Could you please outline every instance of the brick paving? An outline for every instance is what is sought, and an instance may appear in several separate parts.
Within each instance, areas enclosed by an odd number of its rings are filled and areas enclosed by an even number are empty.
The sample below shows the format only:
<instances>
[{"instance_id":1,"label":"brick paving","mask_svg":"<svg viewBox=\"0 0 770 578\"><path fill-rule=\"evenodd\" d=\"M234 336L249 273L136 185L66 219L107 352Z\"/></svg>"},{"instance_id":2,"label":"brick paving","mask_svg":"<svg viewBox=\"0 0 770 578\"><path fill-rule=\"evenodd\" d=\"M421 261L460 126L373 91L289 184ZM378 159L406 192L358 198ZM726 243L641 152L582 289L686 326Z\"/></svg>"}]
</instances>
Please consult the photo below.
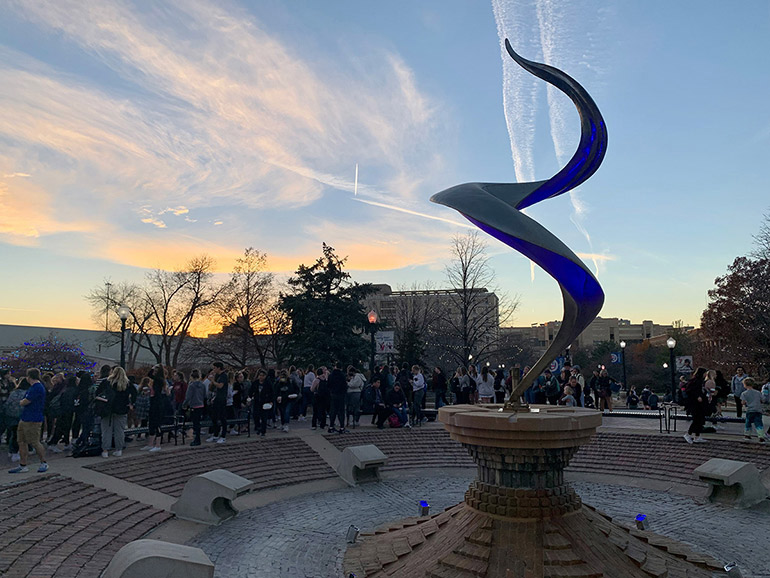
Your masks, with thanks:
<instances>
[{"instance_id":1,"label":"brick paving","mask_svg":"<svg viewBox=\"0 0 770 578\"><path fill-rule=\"evenodd\" d=\"M573 481L572 486L585 502L613 517L619 523L632 523L637 514L646 514L652 532L674 538L691 546L698 551L710 554L726 562L737 561L744 578L770 578L770 558L767 553L770 546L770 516L767 509L740 510L691 499L683 496L640 489Z\"/></svg>"},{"instance_id":2,"label":"brick paving","mask_svg":"<svg viewBox=\"0 0 770 578\"><path fill-rule=\"evenodd\" d=\"M342 560L347 547L344 536L349 524L357 525L362 532L381 533L396 522L414 524L403 519L416 515L418 501L425 498L431 505L431 513L437 513L461 501L475 472L467 470L453 477L422 476L391 479L382 482L285 500L246 512L220 527L207 530L190 544L203 549L216 564L215 576L233 578L264 576L275 578L328 578L342 575ZM608 512L620 524L629 524L637 513L646 513L649 517L652 531L692 545L694 550L709 554L722 561L738 560L745 578L770 578L770 559L766 556L767 536L770 532L770 517L764 512L735 510L711 504L698 504L690 498L650 491L593 483L573 483L586 503Z\"/></svg>"},{"instance_id":3,"label":"brick paving","mask_svg":"<svg viewBox=\"0 0 770 578\"><path fill-rule=\"evenodd\" d=\"M705 444L687 444L680 435L626 433L610 431L601 431L595 435L590 443L582 447L572 459L566 471L604 475L620 475L701 487L706 486L692 476L693 470L710 459L716 457L754 463L761 472L770 467L770 447L753 442L745 443L736 438L731 440L711 439ZM418 468L476 467L464 447L450 438L446 431L437 427L384 430L361 429L347 434L324 434L327 440L341 450L349 446L373 443L387 455L389 460L383 470L398 470Z\"/></svg>"},{"instance_id":4,"label":"brick paving","mask_svg":"<svg viewBox=\"0 0 770 578\"><path fill-rule=\"evenodd\" d=\"M7 578L23 578L28 576L36 578L98 578L118 550L129 542L138 539L157 526L171 518L171 514L60 475L47 475L13 484L0 486L0 576Z\"/></svg>"},{"instance_id":5,"label":"brick paving","mask_svg":"<svg viewBox=\"0 0 770 578\"><path fill-rule=\"evenodd\" d=\"M654 434L644 435L604 431L596 434L591 443L582 447L572 459L566 471L596 474L616 474L695 486L706 487L703 483L693 477L693 470L711 458L721 458L754 463L761 472L770 467L770 447L756 443L744 443L738 437L734 440L712 439L702 444L687 444L681 435L662 435Z\"/></svg>"},{"instance_id":6,"label":"brick paving","mask_svg":"<svg viewBox=\"0 0 770 578\"><path fill-rule=\"evenodd\" d=\"M194 476L216 469L225 469L255 482L255 489L260 490L315 480L336 477L336 473L303 441L296 437L256 439L223 445L209 444L198 447L142 454L136 457L121 459L113 459L87 467L96 471L153 489L176 497L180 496L187 480Z\"/></svg>"},{"instance_id":7,"label":"brick paving","mask_svg":"<svg viewBox=\"0 0 770 578\"><path fill-rule=\"evenodd\" d=\"M190 544L203 549L216 564L215 577L240 578L263 576L274 578L329 578L342 576L342 560L346 548L345 533L350 525L356 525L363 532L372 532L381 525L417 514L419 500L427 499L431 505L431 511L438 512L461 501L473 473L468 471L468 476L404 478L290 499L245 512L222 526L208 530Z\"/></svg>"},{"instance_id":8,"label":"brick paving","mask_svg":"<svg viewBox=\"0 0 770 578\"><path fill-rule=\"evenodd\" d=\"M408 429L358 429L345 434L323 434L327 440L341 450L346 447L367 444L374 444L388 456L388 462L381 470L399 470L417 468L441 468L462 467L475 468L476 466L465 448L451 439L443 427L431 426Z\"/></svg>"}]
</instances>

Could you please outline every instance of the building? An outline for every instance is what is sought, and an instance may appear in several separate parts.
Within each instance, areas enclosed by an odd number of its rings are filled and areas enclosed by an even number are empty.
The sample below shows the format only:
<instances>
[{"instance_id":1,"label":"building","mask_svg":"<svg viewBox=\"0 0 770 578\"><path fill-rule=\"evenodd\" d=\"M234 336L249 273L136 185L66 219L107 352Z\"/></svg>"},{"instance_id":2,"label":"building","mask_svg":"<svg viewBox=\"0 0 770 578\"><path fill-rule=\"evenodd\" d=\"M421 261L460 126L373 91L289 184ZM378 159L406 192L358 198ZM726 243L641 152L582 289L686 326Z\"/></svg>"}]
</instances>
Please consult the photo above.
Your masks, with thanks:
<instances>
[{"instance_id":1,"label":"building","mask_svg":"<svg viewBox=\"0 0 770 578\"><path fill-rule=\"evenodd\" d=\"M388 284L378 284L374 285L376 291L362 302L366 310L374 310L377 314L384 330L396 331L396 347L398 348L399 331L411 326L432 345L443 343L445 347L448 340L455 338L456 329L462 325L463 308L470 314L467 324L474 341L473 354L490 352L495 346L499 338L499 301L497 295L484 288L473 289L465 300L466 304L470 301L471 307L462 305L461 289L429 289L393 291Z\"/></svg>"},{"instance_id":2,"label":"building","mask_svg":"<svg viewBox=\"0 0 770 578\"><path fill-rule=\"evenodd\" d=\"M635 324L628 320L619 318L607 318L597 317L580 335L574 344L581 349L589 349L599 343L609 341L618 342L636 343L662 336L667 336L675 329L673 325L661 325L648 320ZM519 327L501 328L501 333L513 336L543 352L550 345L561 326L561 321L552 321L541 324L534 324L528 327ZM694 330L693 327L688 326L676 329L686 331Z\"/></svg>"},{"instance_id":3,"label":"building","mask_svg":"<svg viewBox=\"0 0 770 578\"><path fill-rule=\"evenodd\" d=\"M38 342L46 340L53 334L61 341L76 345L81 348L88 359L97 363L97 366L104 364L117 364L120 360L120 336L103 330L90 330L11 325L0 325L0 357L10 356L24 342ZM142 349L137 352L135 365L151 365L155 363L155 358L147 351Z\"/></svg>"}]
</instances>

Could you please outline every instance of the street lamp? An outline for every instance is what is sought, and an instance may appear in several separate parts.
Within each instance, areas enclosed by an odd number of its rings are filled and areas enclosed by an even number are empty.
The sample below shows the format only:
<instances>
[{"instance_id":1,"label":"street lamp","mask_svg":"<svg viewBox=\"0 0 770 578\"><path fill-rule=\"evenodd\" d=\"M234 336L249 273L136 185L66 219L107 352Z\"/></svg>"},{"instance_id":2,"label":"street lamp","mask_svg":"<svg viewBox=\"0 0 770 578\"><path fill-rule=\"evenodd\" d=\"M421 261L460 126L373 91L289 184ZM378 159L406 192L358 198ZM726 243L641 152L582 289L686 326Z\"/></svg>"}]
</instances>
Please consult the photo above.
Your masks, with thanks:
<instances>
[{"instance_id":1,"label":"street lamp","mask_svg":"<svg viewBox=\"0 0 770 578\"><path fill-rule=\"evenodd\" d=\"M125 357L126 347L126 322L131 313L131 311L129 307L125 305L121 305L118 309L117 313L121 321L121 343L120 366L121 368L125 369L126 361Z\"/></svg>"},{"instance_id":2,"label":"street lamp","mask_svg":"<svg viewBox=\"0 0 770 578\"><path fill-rule=\"evenodd\" d=\"M674 349L676 346L676 341L673 337L669 337L666 342L670 352L670 357L669 364L671 376L671 388L672 402L676 403L676 394L675 371Z\"/></svg>"},{"instance_id":3,"label":"street lamp","mask_svg":"<svg viewBox=\"0 0 770 578\"><path fill-rule=\"evenodd\" d=\"M630 391L629 390L627 382L626 365L625 351L626 345L625 340L620 342L622 360L623 374L623 383L626 391Z\"/></svg>"},{"instance_id":4,"label":"street lamp","mask_svg":"<svg viewBox=\"0 0 770 578\"><path fill-rule=\"evenodd\" d=\"M371 345L370 375L371 375L370 379L372 379L374 375L375 357L375 326L378 320L378 316L376 310L372 310L367 314L367 318L370 325Z\"/></svg>"}]
</instances>

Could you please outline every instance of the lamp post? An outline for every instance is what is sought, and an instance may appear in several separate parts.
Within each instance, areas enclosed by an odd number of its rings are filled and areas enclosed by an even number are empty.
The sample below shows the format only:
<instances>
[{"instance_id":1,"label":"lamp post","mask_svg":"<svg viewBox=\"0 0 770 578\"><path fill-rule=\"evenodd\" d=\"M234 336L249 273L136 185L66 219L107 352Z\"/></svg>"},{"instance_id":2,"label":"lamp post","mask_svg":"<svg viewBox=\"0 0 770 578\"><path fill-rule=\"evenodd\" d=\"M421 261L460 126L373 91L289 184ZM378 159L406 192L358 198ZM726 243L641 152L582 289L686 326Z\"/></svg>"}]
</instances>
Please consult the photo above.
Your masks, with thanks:
<instances>
[{"instance_id":1,"label":"lamp post","mask_svg":"<svg viewBox=\"0 0 770 578\"><path fill-rule=\"evenodd\" d=\"M376 310L372 310L367 314L367 318L370 325L371 347L370 374L373 378L374 373L375 359L375 326L378 320L378 316Z\"/></svg>"},{"instance_id":2,"label":"lamp post","mask_svg":"<svg viewBox=\"0 0 770 578\"><path fill-rule=\"evenodd\" d=\"M620 342L622 360L623 376L623 385L626 391L630 391L627 383L626 364L625 352L626 344L625 340Z\"/></svg>"},{"instance_id":3,"label":"lamp post","mask_svg":"<svg viewBox=\"0 0 770 578\"><path fill-rule=\"evenodd\" d=\"M125 340L126 336L126 322L131 313L131 311L129 307L125 305L121 305L118 310L118 315L121 321L121 341L120 364L121 368L125 369L126 363L126 344Z\"/></svg>"},{"instance_id":4,"label":"lamp post","mask_svg":"<svg viewBox=\"0 0 770 578\"><path fill-rule=\"evenodd\" d=\"M672 402L676 403L676 391L675 372L675 368L674 349L676 345L676 341L673 337L669 337L666 342L670 352L670 358L669 363L671 378L671 388Z\"/></svg>"}]
</instances>

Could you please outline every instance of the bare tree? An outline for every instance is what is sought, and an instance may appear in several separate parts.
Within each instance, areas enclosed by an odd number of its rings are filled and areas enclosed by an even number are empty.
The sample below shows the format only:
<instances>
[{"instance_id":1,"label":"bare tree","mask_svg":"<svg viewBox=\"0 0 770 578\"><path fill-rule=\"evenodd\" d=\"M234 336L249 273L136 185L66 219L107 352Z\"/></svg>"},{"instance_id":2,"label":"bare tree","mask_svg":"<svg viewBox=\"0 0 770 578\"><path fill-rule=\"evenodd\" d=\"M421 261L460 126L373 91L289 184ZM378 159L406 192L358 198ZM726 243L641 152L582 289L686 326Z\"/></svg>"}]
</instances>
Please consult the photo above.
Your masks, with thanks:
<instances>
[{"instance_id":1,"label":"bare tree","mask_svg":"<svg viewBox=\"0 0 770 578\"><path fill-rule=\"evenodd\" d=\"M770 212L764 214L763 221L757 234L753 236L756 247L752 254L753 257L759 259L770 259Z\"/></svg>"},{"instance_id":2,"label":"bare tree","mask_svg":"<svg viewBox=\"0 0 770 578\"><path fill-rule=\"evenodd\" d=\"M440 301L437 296L437 292L430 283L413 283L410 288L399 288L400 297L394 301L395 308L392 323L396 333L396 342L401 360L405 361L411 365L425 362L423 357L429 343L431 331L441 313Z\"/></svg>"},{"instance_id":3,"label":"bare tree","mask_svg":"<svg viewBox=\"0 0 770 578\"><path fill-rule=\"evenodd\" d=\"M237 366L245 367L256 362L266 367L268 359L280 361L282 340L285 335L287 326L285 314L278 307L278 292L276 291L273 274L266 271L267 255L249 246L237 261L229 282L223 288L214 310L223 327L222 332L200 344L212 356L227 360Z\"/></svg>"},{"instance_id":4,"label":"bare tree","mask_svg":"<svg viewBox=\"0 0 770 578\"><path fill-rule=\"evenodd\" d=\"M108 291L97 287L86 297L101 317L107 305L115 314L108 316L108 329L119 324L116 311L120 305L125 304L131 308L130 327L133 333L132 340L137 349L146 349L154 356L157 362L170 366L176 366L181 352L190 335L191 329L203 313L213 308L222 290L214 284L213 271L214 261L209 257L204 255L191 259L182 269L173 272L157 269L147 274L145 282L139 285L129 284L110 284Z\"/></svg>"},{"instance_id":5,"label":"bare tree","mask_svg":"<svg viewBox=\"0 0 770 578\"><path fill-rule=\"evenodd\" d=\"M499 346L499 326L509 323L518 304L518 299L511 299L496 291L495 274L489 263L486 244L474 230L470 234L453 236L451 247L452 261L446 266L445 275L451 290L450 307L441 317L434 334L437 345L454 361L465 365L471 357L476 361L487 359Z\"/></svg>"}]
</instances>

